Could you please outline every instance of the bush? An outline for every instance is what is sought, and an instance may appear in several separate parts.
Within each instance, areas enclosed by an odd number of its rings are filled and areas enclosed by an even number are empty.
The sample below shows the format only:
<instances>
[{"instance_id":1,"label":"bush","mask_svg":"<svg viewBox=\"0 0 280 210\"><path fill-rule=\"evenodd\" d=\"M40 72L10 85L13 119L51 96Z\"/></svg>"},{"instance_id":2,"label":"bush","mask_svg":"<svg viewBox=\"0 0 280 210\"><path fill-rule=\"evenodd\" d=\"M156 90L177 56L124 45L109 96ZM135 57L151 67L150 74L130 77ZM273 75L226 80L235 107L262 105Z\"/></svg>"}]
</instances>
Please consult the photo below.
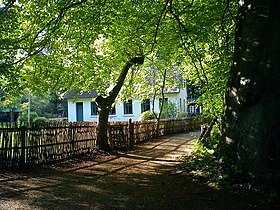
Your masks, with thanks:
<instances>
[{"instance_id":1,"label":"bush","mask_svg":"<svg viewBox=\"0 0 280 210\"><path fill-rule=\"evenodd\" d=\"M22 112L18 118L18 123L20 124L26 122L28 122L28 118L27 111L23 112ZM30 112L30 122L33 122L34 119L38 117L38 114L35 112Z\"/></svg>"},{"instance_id":2,"label":"bush","mask_svg":"<svg viewBox=\"0 0 280 210\"><path fill-rule=\"evenodd\" d=\"M189 114L187 112L179 111L178 117L181 118L185 118L189 117Z\"/></svg>"},{"instance_id":3,"label":"bush","mask_svg":"<svg viewBox=\"0 0 280 210\"><path fill-rule=\"evenodd\" d=\"M150 120L155 118L154 114L152 114L154 113L150 111L146 111L142 113L139 119L140 120Z\"/></svg>"},{"instance_id":4,"label":"bush","mask_svg":"<svg viewBox=\"0 0 280 210\"><path fill-rule=\"evenodd\" d=\"M33 119L33 123L37 125L46 125L49 121L47 118L43 117L37 117Z\"/></svg>"}]
</instances>

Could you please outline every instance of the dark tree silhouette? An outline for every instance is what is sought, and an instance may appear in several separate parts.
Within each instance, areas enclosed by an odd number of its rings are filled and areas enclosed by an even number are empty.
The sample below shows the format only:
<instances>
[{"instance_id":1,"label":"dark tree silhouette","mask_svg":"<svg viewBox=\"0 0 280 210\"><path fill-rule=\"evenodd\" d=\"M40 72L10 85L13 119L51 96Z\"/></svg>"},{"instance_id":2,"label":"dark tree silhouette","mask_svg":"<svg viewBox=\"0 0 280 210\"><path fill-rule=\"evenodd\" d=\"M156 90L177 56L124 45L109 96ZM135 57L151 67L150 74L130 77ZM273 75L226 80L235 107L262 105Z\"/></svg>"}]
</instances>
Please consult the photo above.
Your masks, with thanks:
<instances>
[{"instance_id":1,"label":"dark tree silhouette","mask_svg":"<svg viewBox=\"0 0 280 210\"><path fill-rule=\"evenodd\" d=\"M280 152L280 68L280 0L245 0L239 2L240 6L238 13L235 40L235 49L233 63L231 70L226 97L226 107L223 126L224 137L219 146L220 153L229 167L232 164L239 167L244 175L251 175L255 176L262 173L267 174L279 174Z\"/></svg>"}]
</instances>

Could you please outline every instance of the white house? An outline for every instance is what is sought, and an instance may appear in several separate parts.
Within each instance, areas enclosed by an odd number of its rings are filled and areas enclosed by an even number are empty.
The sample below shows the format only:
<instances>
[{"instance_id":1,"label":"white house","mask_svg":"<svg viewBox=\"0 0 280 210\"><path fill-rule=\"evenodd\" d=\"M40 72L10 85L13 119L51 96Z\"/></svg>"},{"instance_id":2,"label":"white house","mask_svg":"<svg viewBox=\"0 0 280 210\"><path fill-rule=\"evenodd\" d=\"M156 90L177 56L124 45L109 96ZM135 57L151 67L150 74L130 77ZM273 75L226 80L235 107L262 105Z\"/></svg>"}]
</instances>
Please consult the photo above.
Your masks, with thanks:
<instances>
[{"instance_id":1,"label":"white house","mask_svg":"<svg viewBox=\"0 0 280 210\"><path fill-rule=\"evenodd\" d=\"M68 102L68 121L72 122L79 121L98 121L98 115L96 103L92 99L98 96L95 90L94 90L90 92L82 92L72 91L66 94L65 98ZM115 107L111 111L109 117L109 121L127 121L131 118L133 121L138 120L142 112L149 110L152 110L153 102L152 104L152 99L147 99L143 101L139 99L134 98L124 102L116 102ZM165 96L166 100L170 101L177 104L178 109L182 112L188 112L187 103L187 91L186 84L185 82L182 88L177 87L171 90L165 92ZM154 108L155 112L159 112L159 104L160 98L155 98Z\"/></svg>"}]
</instances>

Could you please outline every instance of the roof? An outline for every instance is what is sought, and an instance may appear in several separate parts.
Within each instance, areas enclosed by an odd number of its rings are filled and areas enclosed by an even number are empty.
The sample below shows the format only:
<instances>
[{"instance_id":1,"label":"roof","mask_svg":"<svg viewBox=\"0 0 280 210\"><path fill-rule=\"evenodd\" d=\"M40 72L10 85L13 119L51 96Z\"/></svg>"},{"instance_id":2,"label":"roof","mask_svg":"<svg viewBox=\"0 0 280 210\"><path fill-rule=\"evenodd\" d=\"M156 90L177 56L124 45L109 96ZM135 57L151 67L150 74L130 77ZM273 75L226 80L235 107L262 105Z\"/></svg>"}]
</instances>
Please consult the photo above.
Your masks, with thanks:
<instances>
[{"instance_id":1,"label":"roof","mask_svg":"<svg viewBox=\"0 0 280 210\"><path fill-rule=\"evenodd\" d=\"M64 98L67 99L85 98L96 98L98 96L96 91L94 88L93 90L89 92L87 91L74 90L67 92Z\"/></svg>"},{"instance_id":2,"label":"roof","mask_svg":"<svg viewBox=\"0 0 280 210\"><path fill-rule=\"evenodd\" d=\"M90 91L84 91L74 90L67 92L64 98L66 99L70 99L85 98L96 98L98 95L95 89L93 89L93 90L89 92ZM178 93L180 92L180 88L179 87L175 87L175 88L164 90L164 93L167 94L171 94Z\"/></svg>"}]
</instances>

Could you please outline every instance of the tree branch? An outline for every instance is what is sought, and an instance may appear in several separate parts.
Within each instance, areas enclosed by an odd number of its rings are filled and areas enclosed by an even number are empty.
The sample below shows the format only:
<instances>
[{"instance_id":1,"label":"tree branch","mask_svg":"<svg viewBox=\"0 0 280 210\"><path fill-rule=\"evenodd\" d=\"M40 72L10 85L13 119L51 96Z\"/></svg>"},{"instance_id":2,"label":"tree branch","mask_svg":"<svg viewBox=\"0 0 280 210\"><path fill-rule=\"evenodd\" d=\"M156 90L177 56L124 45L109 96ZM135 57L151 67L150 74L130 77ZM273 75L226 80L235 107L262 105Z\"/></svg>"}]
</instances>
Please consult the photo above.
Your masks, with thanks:
<instances>
[{"instance_id":1,"label":"tree branch","mask_svg":"<svg viewBox=\"0 0 280 210\"><path fill-rule=\"evenodd\" d=\"M117 80L117 83L112 90L111 92L110 90L109 96L106 98L110 104L112 104L116 98L120 91L124 83L125 79L126 76L131 66L136 65L134 64L138 64L140 65L144 63L144 56L140 56L142 57L135 57L129 60L125 65L122 70L122 71L119 76Z\"/></svg>"},{"instance_id":2,"label":"tree branch","mask_svg":"<svg viewBox=\"0 0 280 210\"><path fill-rule=\"evenodd\" d=\"M0 18L10 7L14 6L13 5L16 1L17 0L12 0L8 2L4 7L0 9Z\"/></svg>"},{"instance_id":3,"label":"tree branch","mask_svg":"<svg viewBox=\"0 0 280 210\"><path fill-rule=\"evenodd\" d=\"M163 77L163 81L161 89L162 102L161 100L160 106L159 109L160 107L158 118L160 119L162 113L163 107L165 100L164 92L166 80L167 71L168 70L164 69Z\"/></svg>"},{"instance_id":4,"label":"tree branch","mask_svg":"<svg viewBox=\"0 0 280 210\"><path fill-rule=\"evenodd\" d=\"M155 44L158 42L156 41L159 29L160 23L164 14L166 14L167 5L169 2L169 0L166 0L165 4L160 14L160 16L157 22L156 27L155 33L154 36L154 40L152 45L151 52L153 52Z\"/></svg>"},{"instance_id":5,"label":"tree branch","mask_svg":"<svg viewBox=\"0 0 280 210\"><path fill-rule=\"evenodd\" d=\"M192 62L195 68L197 75L197 76L201 83L205 86L206 84L205 80L204 82L200 75L198 68L195 62L194 61L193 55L192 57L189 53L190 59L191 57L191 62ZM186 45L184 41L182 36L180 35L183 47L184 47L186 51L189 51L190 50Z\"/></svg>"},{"instance_id":6,"label":"tree branch","mask_svg":"<svg viewBox=\"0 0 280 210\"><path fill-rule=\"evenodd\" d=\"M182 23L180 19L180 14L184 11L182 11L178 14L175 13L172 8L172 0L169 8L170 15L171 14L173 16L178 23L180 27L182 27L184 32L187 34L192 31L188 30L186 26ZM189 7L192 6L193 1L192 0L191 4L186 6L183 10L184 10Z\"/></svg>"},{"instance_id":7,"label":"tree branch","mask_svg":"<svg viewBox=\"0 0 280 210\"><path fill-rule=\"evenodd\" d=\"M178 14L179 17L187 8L190 8L193 4L194 0L192 0L190 4L185 6Z\"/></svg>"},{"instance_id":8,"label":"tree branch","mask_svg":"<svg viewBox=\"0 0 280 210\"><path fill-rule=\"evenodd\" d=\"M194 51L197 55L198 58L197 58L199 62L200 67L202 72L202 76L204 77L206 85L208 86L208 79L207 77L202 63L201 56L200 56L195 44L192 39L190 36L190 38L191 42L193 46Z\"/></svg>"},{"instance_id":9,"label":"tree branch","mask_svg":"<svg viewBox=\"0 0 280 210\"><path fill-rule=\"evenodd\" d=\"M81 0L80 2L76 2L72 3L69 5L62 8L59 13L58 17L54 18L53 18L43 27L39 30L33 39L33 42L35 42L35 41L41 33L49 27L54 23L54 26L51 28L50 29L52 33L56 31L58 23L62 20L66 12L70 9L78 5L80 5L88 1L86 0Z\"/></svg>"},{"instance_id":10,"label":"tree branch","mask_svg":"<svg viewBox=\"0 0 280 210\"><path fill-rule=\"evenodd\" d=\"M60 11L58 17L54 18L53 18L42 27L35 35L32 40L32 44L29 47L27 51L27 55L24 57L17 60L12 63L6 64L9 66L16 65L22 62L25 62L28 58L41 52L45 47L47 42L50 35L55 32L58 27L58 25L63 18L66 12L70 9L74 7L82 4L87 2L87 0L82 0L79 2L70 3L72 2L70 0ZM48 29L48 27L50 31L49 35L46 35L43 40L37 43L36 42L36 38L37 40L39 36L44 30ZM4 12L6 11L9 6L10 8L15 1L16 0L13 0L6 5L9 5L5 7L6 9ZM0 17L2 14L2 9L0 12ZM0 65L0 66L4 66L2 65Z\"/></svg>"}]
</instances>

